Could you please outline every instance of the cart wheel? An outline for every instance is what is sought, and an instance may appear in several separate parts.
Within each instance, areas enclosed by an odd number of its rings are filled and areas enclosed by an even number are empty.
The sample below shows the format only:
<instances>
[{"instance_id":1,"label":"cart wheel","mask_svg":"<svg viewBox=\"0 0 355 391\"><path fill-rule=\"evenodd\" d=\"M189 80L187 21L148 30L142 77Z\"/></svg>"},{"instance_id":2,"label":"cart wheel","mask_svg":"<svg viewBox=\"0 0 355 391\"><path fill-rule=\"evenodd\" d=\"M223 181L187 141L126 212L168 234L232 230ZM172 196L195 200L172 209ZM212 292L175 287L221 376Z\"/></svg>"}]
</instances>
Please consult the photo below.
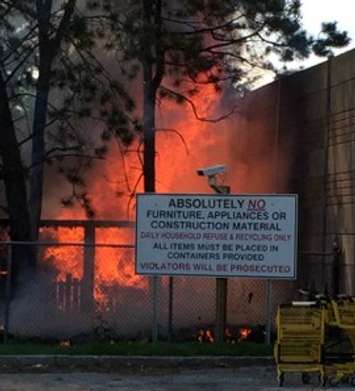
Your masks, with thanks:
<instances>
[{"instance_id":1,"label":"cart wheel","mask_svg":"<svg viewBox=\"0 0 355 391\"><path fill-rule=\"evenodd\" d=\"M305 372L303 373L302 374L302 381L304 385L310 384L311 380L311 377L309 373Z\"/></svg>"},{"instance_id":2,"label":"cart wheel","mask_svg":"<svg viewBox=\"0 0 355 391\"><path fill-rule=\"evenodd\" d=\"M278 386L281 387L283 386L284 382L284 375L282 372L278 377Z\"/></svg>"},{"instance_id":3,"label":"cart wheel","mask_svg":"<svg viewBox=\"0 0 355 391\"><path fill-rule=\"evenodd\" d=\"M349 382L352 387L355 387L355 376L354 376L350 378Z\"/></svg>"},{"instance_id":4,"label":"cart wheel","mask_svg":"<svg viewBox=\"0 0 355 391\"><path fill-rule=\"evenodd\" d=\"M317 378L317 382L316 386L321 386L322 384L322 375L320 374L318 374Z\"/></svg>"},{"instance_id":5,"label":"cart wheel","mask_svg":"<svg viewBox=\"0 0 355 391\"><path fill-rule=\"evenodd\" d=\"M319 379L320 380L319 383L320 383L322 387L326 387L327 386L327 382L328 380L326 376L321 376L320 374Z\"/></svg>"},{"instance_id":6,"label":"cart wheel","mask_svg":"<svg viewBox=\"0 0 355 391\"><path fill-rule=\"evenodd\" d=\"M329 384L331 387L335 387L339 385L340 381L341 380L336 377L330 377L329 380Z\"/></svg>"}]
</instances>

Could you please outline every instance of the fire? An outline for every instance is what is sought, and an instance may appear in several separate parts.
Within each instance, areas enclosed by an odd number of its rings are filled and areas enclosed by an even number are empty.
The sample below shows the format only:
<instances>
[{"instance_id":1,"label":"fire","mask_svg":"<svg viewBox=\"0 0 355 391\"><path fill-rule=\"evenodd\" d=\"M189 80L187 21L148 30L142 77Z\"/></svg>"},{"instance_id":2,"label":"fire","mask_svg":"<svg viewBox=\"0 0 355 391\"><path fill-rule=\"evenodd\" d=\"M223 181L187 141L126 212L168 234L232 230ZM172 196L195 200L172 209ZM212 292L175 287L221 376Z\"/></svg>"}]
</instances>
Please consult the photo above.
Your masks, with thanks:
<instances>
[{"instance_id":1,"label":"fire","mask_svg":"<svg viewBox=\"0 0 355 391\"><path fill-rule=\"evenodd\" d=\"M107 305L108 299L105 294L105 290L110 287L117 285L123 287L127 286L142 289L148 289L148 280L139 275L135 274L134 259L134 249L119 249L102 247L96 249L95 287L95 299L102 305ZM96 237L96 241L101 244L124 243L134 243L133 233L126 229L106 228L97 230Z\"/></svg>"},{"instance_id":2,"label":"fire","mask_svg":"<svg viewBox=\"0 0 355 391\"><path fill-rule=\"evenodd\" d=\"M259 136L258 129L248 129L248 135L237 134L239 117L234 117L223 122L213 123L197 120L193 111L189 105L179 105L174 102L164 100L158 102L157 115L157 152L156 156L157 176L157 192L210 193L207 183L195 174L197 168L223 162L230 167L228 174L228 183L234 192L269 191L264 182L271 179L263 172L269 169L270 162L262 162L263 171L255 170L251 178L249 156L267 156L263 147L266 136ZM95 162L86 180L88 195L97 220L134 220L134 193L142 190L142 153L139 140L124 153L116 141L112 142L105 160ZM109 295L115 296L115 302L119 301L120 293L111 288L117 287L144 290L148 290L148 279L135 274L134 253L132 249L115 249L109 248L96 248L95 261L95 299L101 304L107 304ZM83 275L83 247L54 247L45 249L43 258L46 263L54 266L57 271L56 280L64 281L68 273L74 278L82 279ZM229 110L221 105L222 97L216 93L213 86L205 85L202 91L192 98L201 118L216 117ZM133 233L128 229L96 229L96 243L118 244L134 242ZM59 219L86 219L85 212L79 205L69 208L60 207L53 215L54 208L47 205L45 209L45 217ZM56 231L44 230L42 235L50 235L52 239L60 241L84 242L83 229L60 228ZM249 331L243 329L237 340L248 339ZM207 338L213 341L213 333L209 332Z\"/></svg>"},{"instance_id":3,"label":"fire","mask_svg":"<svg viewBox=\"0 0 355 391\"><path fill-rule=\"evenodd\" d=\"M205 329L200 329L197 334L197 340L201 343L206 342L210 343L214 343L215 340L213 331L209 329L203 330Z\"/></svg>"},{"instance_id":4,"label":"fire","mask_svg":"<svg viewBox=\"0 0 355 391\"><path fill-rule=\"evenodd\" d=\"M229 150L222 124L212 126L208 123L197 120L190 107L180 106L170 101L163 101L158 108L157 151L157 192L184 192L209 191L206 183L194 174L197 167L217 162L220 150ZM142 191L142 181L138 182L141 175L141 156L134 151L140 149L135 145L131 146L123 159L116 143L113 143L105 161L91 172L87 182L92 208L96 211L96 219L123 219L132 218L134 207L133 191ZM135 274L133 249L96 248L95 257L95 296L97 301L105 303L104 287L116 285L123 287L133 287L139 289L148 289L148 279ZM57 269L57 280L63 281L68 273L74 278L83 278L83 249L79 247L58 247L46 248L43 259ZM218 103L218 97L213 86L206 85L201 93L193 98L201 117L213 117ZM96 229L96 242L111 244L134 243L133 233L127 229L105 229ZM84 242L83 229L60 228L54 231L45 229L42 234L60 242ZM60 219L85 219L85 213L79 205L71 208L62 208L56 213L45 217ZM213 336L212 332L206 332L206 337L212 342ZM218 138L215 137L218 128Z\"/></svg>"},{"instance_id":5,"label":"fire","mask_svg":"<svg viewBox=\"0 0 355 391\"><path fill-rule=\"evenodd\" d=\"M62 347L67 348L71 347L71 343L70 340L63 340L65 341L60 341L59 346Z\"/></svg>"},{"instance_id":6,"label":"fire","mask_svg":"<svg viewBox=\"0 0 355 391\"><path fill-rule=\"evenodd\" d=\"M82 261L83 255L83 248L78 247L57 246L59 247L46 247L44 251L44 261L50 263L55 269L57 281L64 281L67 274L71 274L75 278L81 279L83 275L83 265ZM83 242L84 238L84 233L82 228L65 228L61 227L54 231L51 229L46 228L41 230L41 235L42 239L57 240L60 242Z\"/></svg>"},{"instance_id":7,"label":"fire","mask_svg":"<svg viewBox=\"0 0 355 391\"><path fill-rule=\"evenodd\" d=\"M225 342L232 344L239 343L245 341L249 339L252 333L252 329L248 327L243 327L238 329L232 330L231 328L227 327L225 330L224 338L225 336ZM209 328L200 328L197 333L197 338L198 342L203 343L214 343L215 341L214 332Z\"/></svg>"},{"instance_id":8,"label":"fire","mask_svg":"<svg viewBox=\"0 0 355 391\"><path fill-rule=\"evenodd\" d=\"M245 340L247 340L251 333L252 333L252 329L248 328L249 327L244 327L239 330L239 342Z\"/></svg>"}]
</instances>

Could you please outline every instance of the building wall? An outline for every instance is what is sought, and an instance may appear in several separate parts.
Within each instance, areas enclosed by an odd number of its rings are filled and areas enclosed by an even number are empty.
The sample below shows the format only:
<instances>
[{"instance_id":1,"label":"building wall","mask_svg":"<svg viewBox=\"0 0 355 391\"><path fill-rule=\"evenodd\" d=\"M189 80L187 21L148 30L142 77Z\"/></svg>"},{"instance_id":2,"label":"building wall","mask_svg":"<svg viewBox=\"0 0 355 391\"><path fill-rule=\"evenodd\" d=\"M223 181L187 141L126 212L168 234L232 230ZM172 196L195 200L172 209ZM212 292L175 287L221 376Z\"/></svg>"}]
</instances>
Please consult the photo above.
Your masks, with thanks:
<instances>
[{"instance_id":1,"label":"building wall","mask_svg":"<svg viewBox=\"0 0 355 391\"><path fill-rule=\"evenodd\" d=\"M246 186L241 190L264 192L294 192L299 194L300 206L299 274L298 285L302 286L314 284L318 289L332 289L334 273L333 264L333 244L336 239L341 248L340 267L341 290L345 292L355 294L355 155L353 159L355 144L355 51L350 51L319 65L283 78L251 93L243 100L241 113L243 118L237 131L237 139L242 140L235 153L238 154L237 163L243 155L243 163L251 173L250 178L260 178L252 182L258 186ZM250 148L254 140L262 140L260 148ZM254 165L259 159L263 156L264 165Z\"/></svg>"}]
</instances>

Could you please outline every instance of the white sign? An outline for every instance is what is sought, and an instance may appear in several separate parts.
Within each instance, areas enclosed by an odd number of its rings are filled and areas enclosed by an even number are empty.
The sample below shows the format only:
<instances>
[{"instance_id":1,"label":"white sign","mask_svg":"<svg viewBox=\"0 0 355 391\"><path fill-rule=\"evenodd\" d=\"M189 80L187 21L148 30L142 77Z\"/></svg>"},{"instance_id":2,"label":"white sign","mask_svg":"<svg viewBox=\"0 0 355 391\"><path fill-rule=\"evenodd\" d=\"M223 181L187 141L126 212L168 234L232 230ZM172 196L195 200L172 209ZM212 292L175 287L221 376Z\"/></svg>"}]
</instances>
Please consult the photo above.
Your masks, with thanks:
<instances>
[{"instance_id":1,"label":"white sign","mask_svg":"<svg viewBox=\"0 0 355 391\"><path fill-rule=\"evenodd\" d=\"M212 195L180 194L137 194L136 246L136 272L140 274L155 275L174 275L231 277L235 276L243 277L287 279L296 279L297 235L297 195Z\"/></svg>"}]
</instances>

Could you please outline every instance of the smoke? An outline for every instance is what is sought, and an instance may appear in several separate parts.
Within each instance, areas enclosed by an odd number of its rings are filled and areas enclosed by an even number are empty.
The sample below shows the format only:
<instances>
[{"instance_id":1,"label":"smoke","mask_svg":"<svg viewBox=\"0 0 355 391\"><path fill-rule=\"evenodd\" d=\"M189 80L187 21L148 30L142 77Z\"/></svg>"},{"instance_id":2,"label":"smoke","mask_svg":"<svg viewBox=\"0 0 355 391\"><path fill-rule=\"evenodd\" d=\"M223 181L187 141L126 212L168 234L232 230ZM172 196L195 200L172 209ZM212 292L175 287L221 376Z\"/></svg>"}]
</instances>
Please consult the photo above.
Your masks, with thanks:
<instances>
[{"instance_id":1,"label":"smoke","mask_svg":"<svg viewBox=\"0 0 355 391\"><path fill-rule=\"evenodd\" d=\"M291 134L285 138L284 129L280 125L280 96L279 86L277 82L247 94L240 102L240 114L237 124L229 136L229 155L233 174L234 192L239 193L280 193L289 191L289 172L293 162L293 155L290 150L292 143Z\"/></svg>"},{"instance_id":2,"label":"smoke","mask_svg":"<svg viewBox=\"0 0 355 391\"><path fill-rule=\"evenodd\" d=\"M157 111L157 191L165 193L211 193L206 180L196 175L196 168L225 163L229 168L224 178L224 184L229 185L232 193L276 192L282 190L287 182L288 163L279 137L277 91L273 87L271 94L268 87L243 98L232 88L221 95L216 92L213 86L206 85L193 99L199 116L207 119L216 118L228 112L231 107L238 106L238 112L221 122L199 121L188 104L179 105L169 100L159 100ZM11 331L19 335L65 336L92 332L93 322L78 312L58 313L57 300L48 294L53 288L54 281L63 280L67 273L80 278L82 274L83 250L57 247L47 251L42 264L56 267L58 274L47 273L36 284L30 283L11 305ZM101 249L96 251L96 268L95 273L96 297L100 310L115 330L123 335L135 334L150 327L151 319L143 309L151 308L151 296L148 279L136 275L134 269L134 257L113 249ZM112 140L105 161L94 162L85 177L85 186L96 218L108 220L134 218L134 192L143 190L140 140L138 139L124 152L117 140ZM212 280L180 278L181 291L174 296L179 309L176 313L176 325L187 327L196 322L198 317L208 322L213 321L213 292L211 288ZM43 204L43 217L57 219L85 219L85 210L77 204L65 209L59 200L71 192L71 187L52 167L46 170L46 186ZM105 229L97 233L97 242L116 243L133 243L132 232ZM75 232L59 230L51 237L63 241L82 241ZM88 138L98 141L101 128L94 122L87 122ZM106 68L117 77L115 58L99 54ZM190 297L207 297L211 291L210 300L201 300L197 310L186 311ZM234 288L235 297L250 295L249 282L244 282ZM139 76L130 90L137 102L141 101L140 81ZM260 293L264 287L253 287L253 295L263 297ZM167 285L162 281L162 293L166 304ZM260 310L249 318L254 321L260 318ZM166 305L161 305L162 316L166 317ZM255 301L259 310L263 305L263 301Z\"/></svg>"},{"instance_id":3,"label":"smoke","mask_svg":"<svg viewBox=\"0 0 355 391\"><path fill-rule=\"evenodd\" d=\"M197 120L190 107L163 100L158 107L157 146L157 188L159 192L188 193L210 193L206 179L196 175L196 168L217 164L227 164L228 171L224 179L225 184L231 186L232 193L276 192L284 189L288 179L288 171L282 141L278 136L277 101L276 90L273 85L252 93L242 99L232 90L222 96L207 86L194 100L202 117L213 118L227 112L230 107L238 106L238 112L222 122L213 123ZM78 279L82 277L83 251L76 248L58 247L45 250L42 263L47 269L39 283L29 285L11 305L11 331L20 335L57 337L62 338L83 333L87 335L92 334L98 319L89 319L79 312L58 312L58 301L48 295L55 281L63 281L67 273ZM148 336L151 325L152 298L148 278L136 275L134 268L134 257L131 250L96 249L95 286L95 296L101 318L115 334L125 337ZM142 172L137 152L126 154L124 162L114 141L106 160L94 166L87 178L87 185L91 195L93 206L99 219L125 219L128 209L133 217L134 199L129 206L126 175L131 187ZM211 324L214 320L214 301L213 280L181 277L175 280L180 289L174 291L174 325L178 328L187 328L201 324ZM255 323L263 321L264 285L249 281L232 281L231 288L233 295L248 304L248 317L244 315L241 307L230 307L233 312L230 319L236 324L246 320ZM131 230L117 229L99 229L96 234L96 242L101 243L132 243L134 239ZM72 208L54 208L46 199L46 216L52 218L85 219L85 213L79 205ZM50 238L65 241L83 241L83 231L63 229L51 233ZM168 293L167 280L162 278L160 290L160 319L167 319L167 301ZM54 196L58 197L63 189L61 185L52 180ZM248 301L251 292L253 296L252 306ZM190 297L195 297L197 302L191 303ZM136 190L143 190L140 184Z\"/></svg>"},{"instance_id":4,"label":"smoke","mask_svg":"<svg viewBox=\"0 0 355 391\"><path fill-rule=\"evenodd\" d=\"M77 335L84 332L89 334L92 333L92 320L78 311L69 311L61 313L58 309L54 294L52 281L48 277L48 275L43 275L42 278L38 278L35 282L30 282L24 287L16 293L16 296L11 303L10 309L9 330L10 334L15 336L26 337L55 338L64 338L70 335Z\"/></svg>"}]
</instances>

